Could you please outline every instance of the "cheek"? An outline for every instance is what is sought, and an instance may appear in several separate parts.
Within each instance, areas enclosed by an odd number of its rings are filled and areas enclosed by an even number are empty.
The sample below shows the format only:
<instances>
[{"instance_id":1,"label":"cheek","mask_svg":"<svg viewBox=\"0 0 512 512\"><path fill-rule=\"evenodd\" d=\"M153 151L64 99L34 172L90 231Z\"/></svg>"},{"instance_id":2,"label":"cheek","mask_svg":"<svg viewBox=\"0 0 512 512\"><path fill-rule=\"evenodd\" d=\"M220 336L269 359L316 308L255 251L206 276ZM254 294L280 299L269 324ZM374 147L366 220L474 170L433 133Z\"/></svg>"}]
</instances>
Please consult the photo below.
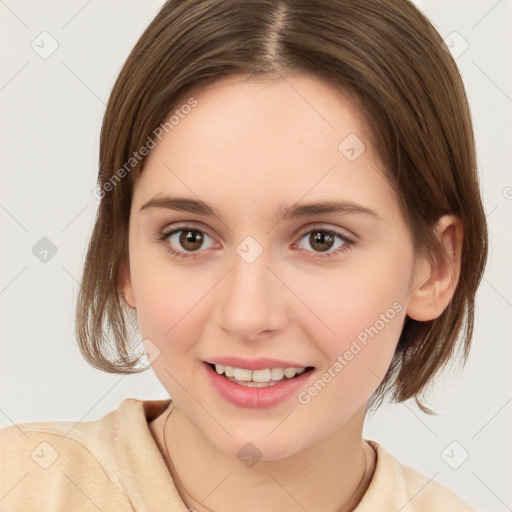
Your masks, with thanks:
<instances>
[{"instance_id":1,"label":"cheek","mask_svg":"<svg viewBox=\"0 0 512 512\"><path fill-rule=\"evenodd\" d=\"M331 354L333 350L345 348L346 343L357 337L364 343L369 329L376 337L375 328L381 338L392 339L398 335L405 312L408 292L408 261L400 261L393 263L390 260L388 265L383 261L381 266L362 265L358 268L351 266L346 269L334 270L327 276L302 274L301 280L294 283L296 289L300 290L300 297L312 314L307 315L311 339L324 339L322 346L326 354Z\"/></svg>"},{"instance_id":2,"label":"cheek","mask_svg":"<svg viewBox=\"0 0 512 512\"><path fill-rule=\"evenodd\" d=\"M137 297L137 313L140 331L152 369L157 377L177 403L187 403L187 394L182 387L191 390L196 378L193 373L199 369L195 365L197 342L201 335L202 321L199 316L204 305L201 301L204 291L200 289L199 283L185 279L176 272L171 274L168 267L166 272L158 273L154 266L151 271L146 271L140 275L142 286ZM152 353L157 355L152 357Z\"/></svg>"},{"instance_id":3,"label":"cheek","mask_svg":"<svg viewBox=\"0 0 512 512\"><path fill-rule=\"evenodd\" d=\"M315 315L308 315L308 337L313 340L323 356L318 389L331 388L323 397L327 406L331 398L337 403L359 404L373 393L386 373L396 348L406 314L406 299L408 291L408 270L411 261L407 254L402 254L400 258L390 253L387 257L382 257L377 265L362 265L363 271L352 268L346 272L333 273L332 278L316 281L322 284L302 297L312 310L319 313L320 321ZM304 281L302 290L309 289Z\"/></svg>"},{"instance_id":4,"label":"cheek","mask_svg":"<svg viewBox=\"0 0 512 512\"><path fill-rule=\"evenodd\" d=\"M177 361L182 353L192 349L199 338L199 330L206 321L207 316L206 309L208 291L214 287L215 279L205 279L206 273L201 274L196 270L174 264L161 255L149 249L134 255L132 269L132 281L136 300L139 329L143 339L149 338L158 348L168 361Z\"/></svg>"},{"instance_id":5,"label":"cheek","mask_svg":"<svg viewBox=\"0 0 512 512\"><path fill-rule=\"evenodd\" d=\"M391 362L402 328L406 310L397 301L391 307L384 309L383 316L376 316L376 312L383 311L375 303L368 303L366 309L358 308L357 313L351 314L350 306L337 316L337 336L330 339L324 337L322 342L317 342L326 356L323 364L318 370L316 380L298 396L299 403L312 406L318 411L325 411L334 423L345 422L362 406L370 399L382 380Z\"/></svg>"},{"instance_id":6,"label":"cheek","mask_svg":"<svg viewBox=\"0 0 512 512\"><path fill-rule=\"evenodd\" d=\"M353 327L350 334L334 352L332 359L339 363L335 369L339 370L341 378L338 386L339 397L343 400L358 402L353 396L359 397L363 400L368 399L378 386L383 378L391 362L402 328L405 312L400 303L396 302L377 317L370 315L367 322L362 329L359 325Z\"/></svg>"}]
</instances>

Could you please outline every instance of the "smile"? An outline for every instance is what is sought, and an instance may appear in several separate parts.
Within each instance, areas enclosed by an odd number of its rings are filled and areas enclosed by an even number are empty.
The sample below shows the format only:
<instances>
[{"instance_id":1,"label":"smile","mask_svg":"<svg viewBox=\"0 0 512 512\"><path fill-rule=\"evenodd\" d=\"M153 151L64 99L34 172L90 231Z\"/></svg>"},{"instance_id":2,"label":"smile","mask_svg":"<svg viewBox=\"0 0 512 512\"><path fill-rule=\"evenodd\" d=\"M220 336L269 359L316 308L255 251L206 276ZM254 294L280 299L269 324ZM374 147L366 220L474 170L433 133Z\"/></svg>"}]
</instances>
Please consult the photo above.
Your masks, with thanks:
<instances>
[{"instance_id":1,"label":"smile","mask_svg":"<svg viewBox=\"0 0 512 512\"><path fill-rule=\"evenodd\" d=\"M211 385L221 397L236 406L246 408L265 408L274 406L296 395L310 378L314 368L310 366L304 367L297 367L293 366L283 367L278 366L265 368L258 364L259 368L252 369L205 361L204 365Z\"/></svg>"},{"instance_id":2,"label":"smile","mask_svg":"<svg viewBox=\"0 0 512 512\"><path fill-rule=\"evenodd\" d=\"M284 379L290 379L305 372L307 368L294 368L296 367L284 368L276 367L257 370L253 370L242 368L237 368L220 364L212 364L219 375L223 375L231 382L250 387L262 387L271 386L276 384Z\"/></svg>"}]
</instances>

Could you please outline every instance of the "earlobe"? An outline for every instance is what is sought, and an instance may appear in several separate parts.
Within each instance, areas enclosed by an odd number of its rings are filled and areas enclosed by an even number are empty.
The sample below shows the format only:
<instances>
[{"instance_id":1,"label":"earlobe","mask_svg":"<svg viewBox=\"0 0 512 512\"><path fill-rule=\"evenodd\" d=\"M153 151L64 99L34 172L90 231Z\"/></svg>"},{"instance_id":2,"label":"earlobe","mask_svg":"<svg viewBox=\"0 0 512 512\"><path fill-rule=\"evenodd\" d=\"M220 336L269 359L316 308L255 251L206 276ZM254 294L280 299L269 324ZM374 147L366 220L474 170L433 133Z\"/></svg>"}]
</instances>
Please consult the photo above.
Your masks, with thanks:
<instances>
[{"instance_id":1,"label":"earlobe","mask_svg":"<svg viewBox=\"0 0 512 512\"><path fill-rule=\"evenodd\" d=\"M427 321L432 320L440 316L449 304L456 289L460 274L462 241L463 237L463 230L462 223L456 215L445 215L439 219L436 230L437 235L443 248L444 256L437 258L435 265L423 258L417 265L407 311L407 315L416 321Z\"/></svg>"},{"instance_id":2,"label":"earlobe","mask_svg":"<svg viewBox=\"0 0 512 512\"><path fill-rule=\"evenodd\" d=\"M119 279L120 284L119 288L119 292L122 298L127 305L132 309L136 309L135 299L132 286L130 274L129 266L125 261L121 265Z\"/></svg>"}]
</instances>

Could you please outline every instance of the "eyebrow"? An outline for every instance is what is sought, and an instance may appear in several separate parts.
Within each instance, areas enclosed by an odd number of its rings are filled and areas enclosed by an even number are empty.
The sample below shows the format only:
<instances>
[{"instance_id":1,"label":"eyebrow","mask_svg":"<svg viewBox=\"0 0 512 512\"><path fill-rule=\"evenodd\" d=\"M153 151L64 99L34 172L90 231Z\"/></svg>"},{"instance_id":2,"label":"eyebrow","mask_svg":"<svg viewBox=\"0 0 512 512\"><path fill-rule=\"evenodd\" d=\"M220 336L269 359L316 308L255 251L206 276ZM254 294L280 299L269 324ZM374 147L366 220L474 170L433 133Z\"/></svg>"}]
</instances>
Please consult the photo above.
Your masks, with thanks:
<instances>
[{"instance_id":1,"label":"eyebrow","mask_svg":"<svg viewBox=\"0 0 512 512\"><path fill-rule=\"evenodd\" d=\"M336 213L349 214L364 214L372 216L382 221L382 217L373 210L369 208L350 201L321 201L302 204L296 204L288 206L282 206L277 210L276 221L288 220L295 218L302 218L322 214ZM183 211L223 219L224 215L220 210L200 200L182 197L173 197L162 196L155 197L143 204L140 210L157 209L165 209L177 211Z\"/></svg>"}]
</instances>

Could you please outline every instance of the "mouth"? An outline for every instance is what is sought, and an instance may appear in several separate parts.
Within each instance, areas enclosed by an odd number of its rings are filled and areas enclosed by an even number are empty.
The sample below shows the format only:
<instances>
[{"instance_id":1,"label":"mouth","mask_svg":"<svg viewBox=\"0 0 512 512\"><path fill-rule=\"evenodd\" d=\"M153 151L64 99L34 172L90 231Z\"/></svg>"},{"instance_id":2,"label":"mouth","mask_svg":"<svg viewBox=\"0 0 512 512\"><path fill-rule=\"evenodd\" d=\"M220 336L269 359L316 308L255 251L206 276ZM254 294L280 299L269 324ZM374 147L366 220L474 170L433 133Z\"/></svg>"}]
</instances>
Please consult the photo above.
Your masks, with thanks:
<instances>
[{"instance_id":1,"label":"mouth","mask_svg":"<svg viewBox=\"0 0 512 512\"><path fill-rule=\"evenodd\" d=\"M302 362L295 360L278 359L263 357L248 359L235 356L218 356L208 360L202 360L208 382L219 397L235 406L244 408L255 409L268 408L289 402L298 396L300 390L307 386L316 374L315 367L311 366L303 366Z\"/></svg>"},{"instance_id":2,"label":"mouth","mask_svg":"<svg viewBox=\"0 0 512 512\"><path fill-rule=\"evenodd\" d=\"M313 371L314 367L310 366L302 367L273 367L257 369L254 370L205 361L206 364L218 375L223 377L228 381L241 386L256 388L264 388L274 386L293 380L306 373Z\"/></svg>"}]
</instances>

